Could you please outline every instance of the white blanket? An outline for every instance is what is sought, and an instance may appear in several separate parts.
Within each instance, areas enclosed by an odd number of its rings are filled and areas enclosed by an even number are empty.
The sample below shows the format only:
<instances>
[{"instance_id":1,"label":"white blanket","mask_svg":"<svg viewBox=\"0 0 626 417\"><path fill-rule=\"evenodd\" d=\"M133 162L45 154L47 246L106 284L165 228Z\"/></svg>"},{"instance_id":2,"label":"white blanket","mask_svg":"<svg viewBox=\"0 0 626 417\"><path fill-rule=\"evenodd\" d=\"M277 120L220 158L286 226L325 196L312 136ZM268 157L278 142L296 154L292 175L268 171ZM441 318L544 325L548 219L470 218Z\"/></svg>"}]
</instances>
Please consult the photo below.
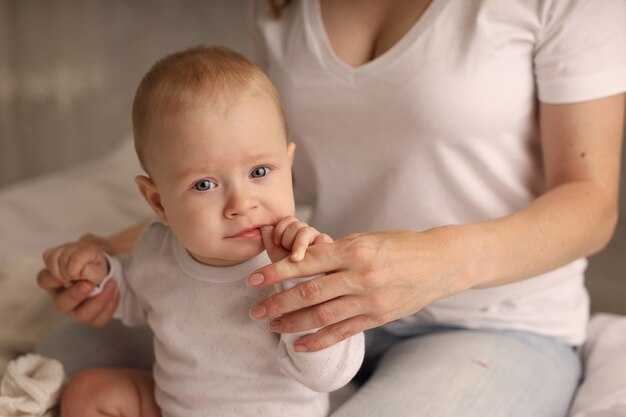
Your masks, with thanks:
<instances>
[{"instance_id":1,"label":"white blanket","mask_svg":"<svg viewBox=\"0 0 626 417\"><path fill-rule=\"evenodd\" d=\"M56 415L56 408L64 381L65 375L62 365L58 361L33 354L29 354L20 357L10 362L0 384L0 417L52 417Z\"/></svg>"}]
</instances>

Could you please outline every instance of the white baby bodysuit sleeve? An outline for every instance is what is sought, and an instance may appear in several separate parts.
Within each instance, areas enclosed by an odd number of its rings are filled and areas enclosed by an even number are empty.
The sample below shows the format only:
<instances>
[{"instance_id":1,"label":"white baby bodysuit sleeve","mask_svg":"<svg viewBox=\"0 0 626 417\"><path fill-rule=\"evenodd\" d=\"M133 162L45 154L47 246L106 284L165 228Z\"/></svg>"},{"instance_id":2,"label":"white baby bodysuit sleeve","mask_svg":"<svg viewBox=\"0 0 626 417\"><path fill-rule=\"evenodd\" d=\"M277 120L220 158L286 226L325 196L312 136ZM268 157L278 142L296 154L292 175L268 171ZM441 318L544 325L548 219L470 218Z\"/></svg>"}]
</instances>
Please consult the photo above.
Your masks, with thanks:
<instances>
[{"instance_id":1,"label":"white baby bodysuit sleeve","mask_svg":"<svg viewBox=\"0 0 626 417\"><path fill-rule=\"evenodd\" d=\"M97 295L102 289L108 280L114 279L120 292L120 301L113 317L121 320L126 326L134 326L146 324L145 312L141 307L132 288L127 285L122 262L119 258L103 253L106 259L109 267L109 272L99 284L95 287L90 296Z\"/></svg>"},{"instance_id":2,"label":"white baby bodysuit sleeve","mask_svg":"<svg viewBox=\"0 0 626 417\"><path fill-rule=\"evenodd\" d=\"M364 352L364 336L362 332L318 352L295 352L294 347L295 341L307 334L315 333L317 329L309 331L294 333L287 333L281 334L278 352L278 356L281 372L290 376L309 388L318 392L330 392L338 389L349 383L359 369L363 360ZM301 283L318 277L319 276L309 278L289 280L276 288L280 291L284 291Z\"/></svg>"}]
</instances>

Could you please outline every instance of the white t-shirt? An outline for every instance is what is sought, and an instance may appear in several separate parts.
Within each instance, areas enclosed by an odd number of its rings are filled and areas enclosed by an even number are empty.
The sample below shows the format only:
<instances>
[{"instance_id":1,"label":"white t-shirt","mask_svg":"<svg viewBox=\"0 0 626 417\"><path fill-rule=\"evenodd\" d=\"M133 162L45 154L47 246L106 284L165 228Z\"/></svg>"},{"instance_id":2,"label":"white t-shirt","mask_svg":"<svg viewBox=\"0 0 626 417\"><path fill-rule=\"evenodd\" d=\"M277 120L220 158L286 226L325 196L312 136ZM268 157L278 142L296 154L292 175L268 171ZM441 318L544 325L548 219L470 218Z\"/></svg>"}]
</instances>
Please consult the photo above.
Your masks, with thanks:
<instances>
[{"instance_id":1,"label":"white t-shirt","mask_svg":"<svg viewBox=\"0 0 626 417\"><path fill-rule=\"evenodd\" d=\"M537 118L537 99L551 103L577 102L617 94L626 90L626 2L622 0L435 0L397 45L370 62L354 69L340 61L331 49L321 18L318 0L298 0L285 9L281 18L273 19L265 0L255 3L253 25L257 59L277 87L284 104L291 139L298 145L294 169L296 187L315 198L312 225L336 238L355 232L401 229L419 231L442 225L471 223L503 216L524 208L544 191ZM586 260L580 259L558 269L524 281L491 289L469 290L430 305L414 315L386 326L396 332L410 332L415 322L445 323L473 328L503 328L528 330L578 344L584 342L589 300L583 282Z\"/></svg>"},{"instance_id":2,"label":"white t-shirt","mask_svg":"<svg viewBox=\"0 0 626 417\"><path fill-rule=\"evenodd\" d=\"M247 312L256 302L270 295L274 288L250 288L244 283L250 272L271 262L265 252L246 262L230 267L213 267L199 263L182 247L169 228L159 223L152 223L140 238L125 268L115 259L111 260L111 274L117 280L122 297L115 315L128 325L149 324L154 334L155 361L154 370L156 400L164 417L196 417L217 416L232 417L285 416L322 417L328 414L328 393L348 383L358 370L363 358L364 346L363 333L358 334L338 344L318 352L298 353L293 350L293 344L303 333L278 335L269 331L267 322L250 320ZM302 280L292 280L279 290L290 288Z\"/></svg>"}]
</instances>

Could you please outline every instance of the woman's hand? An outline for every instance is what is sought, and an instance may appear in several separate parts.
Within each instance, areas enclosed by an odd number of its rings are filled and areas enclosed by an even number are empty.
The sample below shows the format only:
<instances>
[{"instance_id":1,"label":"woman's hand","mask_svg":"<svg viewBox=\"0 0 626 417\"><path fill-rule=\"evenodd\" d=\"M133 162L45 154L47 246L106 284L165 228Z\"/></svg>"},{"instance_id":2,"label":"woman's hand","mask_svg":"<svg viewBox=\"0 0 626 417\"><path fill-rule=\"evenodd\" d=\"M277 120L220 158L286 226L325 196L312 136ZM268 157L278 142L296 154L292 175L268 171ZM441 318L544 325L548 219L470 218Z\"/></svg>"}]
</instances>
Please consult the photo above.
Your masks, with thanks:
<instances>
[{"instance_id":1,"label":"woman's hand","mask_svg":"<svg viewBox=\"0 0 626 417\"><path fill-rule=\"evenodd\" d=\"M87 280L81 280L67 289L64 280L46 268L41 270L38 274L37 279L38 284L42 289L46 290L52 299L56 309L63 313L71 315L77 321L97 327L101 327L111 319L119 303L120 297L115 280L109 280L104 286L101 292L95 296L88 297L95 285ZM78 241L95 244L104 252L113 255L126 253L131 251L140 235L149 223L144 221L105 238L90 234L85 235Z\"/></svg>"},{"instance_id":2,"label":"woman's hand","mask_svg":"<svg viewBox=\"0 0 626 417\"><path fill-rule=\"evenodd\" d=\"M46 251L43 256L46 267L39 272L37 278L38 285L48 293L52 299L56 309L63 313L68 314L77 321L97 327L103 326L110 320L119 302L120 295L114 280L109 280L97 296L89 297L95 285L106 273L106 262L100 253L108 248L108 241L92 235L86 235L78 241L61 245ZM71 281L75 284L67 287Z\"/></svg>"},{"instance_id":3,"label":"woman's hand","mask_svg":"<svg viewBox=\"0 0 626 417\"><path fill-rule=\"evenodd\" d=\"M318 351L360 332L411 314L434 301L459 292L469 287L470 259L466 234L461 227L441 227L421 233L396 231L350 235L333 243L321 243L309 247L303 260L296 263L286 259L259 269L249 277L248 284L252 286L267 286L288 279L325 273L326 275L270 297L258 303L250 312L254 319L274 318L270 323L270 329L282 333L291 333L320 328L319 332L302 337L295 345L306 351Z\"/></svg>"},{"instance_id":4,"label":"woman's hand","mask_svg":"<svg viewBox=\"0 0 626 417\"><path fill-rule=\"evenodd\" d=\"M48 293L52 299L55 308L59 311L69 315L77 321L83 323L96 327L104 326L112 317L119 303L119 292L117 288L115 280L109 280L104 286L101 292L93 297L88 297L95 285L87 280L81 280L69 288L65 288L64 284L54 278L48 269L43 269L39 271L37 278L38 285Z\"/></svg>"}]
</instances>

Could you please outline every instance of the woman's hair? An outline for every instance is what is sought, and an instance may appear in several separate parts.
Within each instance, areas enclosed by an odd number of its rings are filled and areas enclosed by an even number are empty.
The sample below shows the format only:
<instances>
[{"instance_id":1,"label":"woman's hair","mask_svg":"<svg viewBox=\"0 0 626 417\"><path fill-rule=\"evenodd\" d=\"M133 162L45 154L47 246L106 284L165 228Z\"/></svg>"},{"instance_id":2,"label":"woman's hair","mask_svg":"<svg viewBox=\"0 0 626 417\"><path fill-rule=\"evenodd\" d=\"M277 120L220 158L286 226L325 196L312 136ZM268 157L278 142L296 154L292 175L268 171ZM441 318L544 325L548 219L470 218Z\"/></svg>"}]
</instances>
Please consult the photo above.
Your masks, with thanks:
<instances>
[{"instance_id":1,"label":"woman's hair","mask_svg":"<svg viewBox=\"0 0 626 417\"><path fill-rule=\"evenodd\" d=\"M286 126L286 122L278 94L270 81L262 70L245 57L225 47L213 47L199 46L166 56L155 63L142 79L136 92L133 104L132 117L135 146L141 164L146 171L146 150L152 128L158 129L160 123L187 111L210 105L217 110L221 109L232 100L245 94L259 94L268 95L275 104L279 114Z\"/></svg>"}]
</instances>

